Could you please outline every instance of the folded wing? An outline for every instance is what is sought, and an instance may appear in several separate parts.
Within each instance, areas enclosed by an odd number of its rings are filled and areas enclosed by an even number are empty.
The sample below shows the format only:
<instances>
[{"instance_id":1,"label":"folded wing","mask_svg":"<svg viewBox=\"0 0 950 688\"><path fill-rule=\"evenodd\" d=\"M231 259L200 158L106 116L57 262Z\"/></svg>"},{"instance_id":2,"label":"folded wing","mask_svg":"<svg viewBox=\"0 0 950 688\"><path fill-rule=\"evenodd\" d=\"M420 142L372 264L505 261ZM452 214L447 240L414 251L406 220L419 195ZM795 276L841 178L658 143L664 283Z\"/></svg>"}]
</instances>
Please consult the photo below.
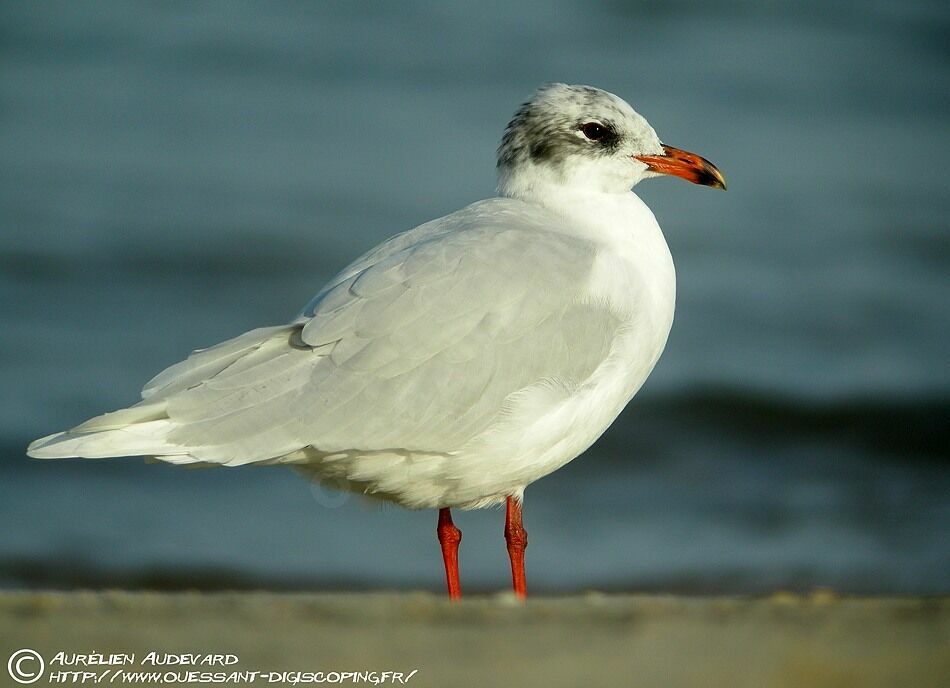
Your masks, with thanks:
<instances>
[{"instance_id":1,"label":"folded wing","mask_svg":"<svg viewBox=\"0 0 950 688\"><path fill-rule=\"evenodd\" d=\"M583 240L547 231L544 214L514 219L517 208L477 205L394 238L359 260L330 283L291 326L259 329L192 356L155 377L145 388L141 404L88 421L74 430L37 441L30 449L35 456L108 456L145 453L169 461L234 465L275 461L309 447L322 454L389 451L450 454L497 420L514 394L538 383L556 383L568 390L585 380L606 357L619 322L604 305L584 301L585 286L594 255L592 246Z\"/></svg>"}]
</instances>

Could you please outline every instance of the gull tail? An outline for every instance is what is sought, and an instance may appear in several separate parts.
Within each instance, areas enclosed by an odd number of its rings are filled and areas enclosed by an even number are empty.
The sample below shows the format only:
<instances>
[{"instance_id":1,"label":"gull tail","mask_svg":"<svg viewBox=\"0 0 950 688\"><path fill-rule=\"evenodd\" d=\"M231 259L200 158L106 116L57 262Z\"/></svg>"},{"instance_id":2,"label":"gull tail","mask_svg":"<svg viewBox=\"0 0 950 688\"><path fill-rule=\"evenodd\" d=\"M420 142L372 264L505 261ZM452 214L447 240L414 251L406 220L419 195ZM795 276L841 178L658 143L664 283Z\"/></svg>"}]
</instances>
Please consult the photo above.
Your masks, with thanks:
<instances>
[{"instance_id":1,"label":"gull tail","mask_svg":"<svg viewBox=\"0 0 950 688\"><path fill-rule=\"evenodd\" d=\"M104 458L108 457L173 454L182 451L167 443L167 437L173 425L165 413L165 403L156 404L144 402L138 405L98 416L68 431L56 433L32 442L26 451L29 456L42 459L79 457L84 458Z\"/></svg>"},{"instance_id":2,"label":"gull tail","mask_svg":"<svg viewBox=\"0 0 950 688\"><path fill-rule=\"evenodd\" d=\"M194 352L185 360L170 367L148 382L142 392L143 400L135 405L95 417L67 431L53 434L32 442L27 449L28 456L44 459L67 458L100 458L130 456L153 456L168 463L195 463L200 461L189 454L188 448L171 443L168 436L176 426L167 413L168 397L215 376L249 353L256 350L266 341L276 335L292 331L294 326L279 326L254 330L210 348Z\"/></svg>"}]
</instances>

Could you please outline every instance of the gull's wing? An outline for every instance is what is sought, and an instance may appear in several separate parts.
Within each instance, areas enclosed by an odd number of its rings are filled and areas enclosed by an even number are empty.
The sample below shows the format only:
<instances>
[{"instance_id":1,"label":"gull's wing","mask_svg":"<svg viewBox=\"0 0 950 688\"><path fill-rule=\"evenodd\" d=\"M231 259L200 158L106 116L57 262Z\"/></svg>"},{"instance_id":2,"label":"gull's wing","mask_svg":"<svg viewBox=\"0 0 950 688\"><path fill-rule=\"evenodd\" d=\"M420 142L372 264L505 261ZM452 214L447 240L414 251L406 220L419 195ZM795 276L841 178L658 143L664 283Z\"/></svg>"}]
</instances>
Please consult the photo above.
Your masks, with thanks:
<instances>
[{"instance_id":1,"label":"gull's wing","mask_svg":"<svg viewBox=\"0 0 950 688\"><path fill-rule=\"evenodd\" d=\"M231 465L275 460L307 447L322 453L389 451L450 454L493 423L519 391L540 383L575 388L605 359L620 321L602 304L585 302L585 287L596 249L588 241L549 230L558 218L515 201L499 200L477 204L398 236L355 262L328 285L290 327L260 329L195 355L157 376L144 390L142 404L90 421L67 435L104 431L134 433L134 452L124 452L112 442L95 454L95 444L86 443L86 456L147 453L178 462L197 461Z\"/></svg>"}]
</instances>

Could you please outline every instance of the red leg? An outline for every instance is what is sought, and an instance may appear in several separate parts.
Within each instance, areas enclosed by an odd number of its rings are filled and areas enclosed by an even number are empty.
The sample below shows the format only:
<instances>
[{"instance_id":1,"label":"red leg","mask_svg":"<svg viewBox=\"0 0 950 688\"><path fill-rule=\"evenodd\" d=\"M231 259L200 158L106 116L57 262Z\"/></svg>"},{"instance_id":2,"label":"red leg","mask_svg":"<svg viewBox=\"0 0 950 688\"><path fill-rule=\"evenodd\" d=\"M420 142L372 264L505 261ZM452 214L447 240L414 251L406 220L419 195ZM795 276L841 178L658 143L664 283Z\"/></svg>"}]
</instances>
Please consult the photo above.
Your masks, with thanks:
<instances>
[{"instance_id":1,"label":"red leg","mask_svg":"<svg viewBox=\"0 0 950 688\"><path fill-rule=\"evenodd\" d=\"M458 556L458 548L463 533L454 525L449 508L441 508L439 514L437 532L443 555L449 599L456 600L461 597L461 588L459 579Z\"/></svg>"},{"instance_id":2,"label":"red leg","mask_svg":"<svg viewBox=\"0 0 950 688\"><path fill-rule=\"evenodd\" d=\"M521 502L512 497L508 497L506 504L505 538L511 564L513 588L515 593L523 601L527 595L527 588L524 564L524 552L527 546L527 533L522 524L522 506Z\"/></svg>"}]
</instances>

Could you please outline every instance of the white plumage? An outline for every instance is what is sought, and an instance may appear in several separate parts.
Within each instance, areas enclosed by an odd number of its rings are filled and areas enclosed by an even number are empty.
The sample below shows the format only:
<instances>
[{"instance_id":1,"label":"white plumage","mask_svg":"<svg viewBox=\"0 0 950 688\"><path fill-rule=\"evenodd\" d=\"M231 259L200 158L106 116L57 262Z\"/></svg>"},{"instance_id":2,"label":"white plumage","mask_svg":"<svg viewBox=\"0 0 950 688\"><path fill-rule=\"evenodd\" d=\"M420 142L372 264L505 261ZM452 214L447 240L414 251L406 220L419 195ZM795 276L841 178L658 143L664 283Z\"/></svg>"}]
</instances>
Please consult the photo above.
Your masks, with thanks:
<instances>
[{"instance_id":1,"label":"white plumage","mask_svg":"<svg viewBox=\"0 0 950 688\"><path fill-rule=\"evenodd\" d=\"M352 263L318 293L292 324L255 330L190 356L147 382L137 405L100 416L30 444L29 455L41 458L147 455L167 462L218 465L290 463L315 479L411 507L479 507L521 496L525 486L576 457L601 435L648 376L664 346L672 322L675 288L670 252L650 210L628 189L654 171L637 157L663 154L654 130L622 100L596 89L555 85L542 90L515 116L500 150L501 197L480 202L396 236ZM576 128L594 119L618 136L611 149Z\"/></svg>"}]
</instances>

